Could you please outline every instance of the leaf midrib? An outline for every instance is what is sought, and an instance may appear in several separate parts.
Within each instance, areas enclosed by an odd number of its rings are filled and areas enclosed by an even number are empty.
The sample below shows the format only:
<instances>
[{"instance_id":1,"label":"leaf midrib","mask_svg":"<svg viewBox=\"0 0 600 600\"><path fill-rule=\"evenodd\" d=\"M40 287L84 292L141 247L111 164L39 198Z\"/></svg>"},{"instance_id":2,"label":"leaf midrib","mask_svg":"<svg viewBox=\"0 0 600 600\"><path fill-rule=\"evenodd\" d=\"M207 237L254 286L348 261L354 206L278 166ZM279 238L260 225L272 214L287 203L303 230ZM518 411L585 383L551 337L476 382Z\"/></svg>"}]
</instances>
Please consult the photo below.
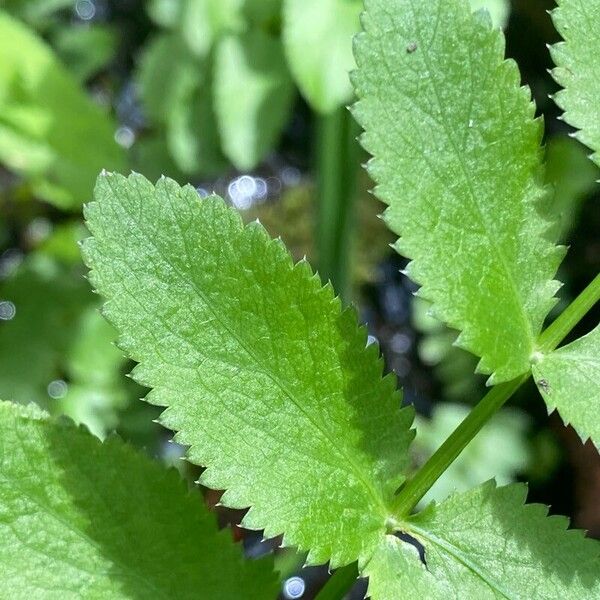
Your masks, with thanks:
<instances>
[{"instance_id":1,"label":"leaf midrib","mask_svg":"<svg viewBox=\"0 0 600 600\"><path fill-rule=\"evenodd\" d=\"M411 522L408 528L410 533L414 533L418 537L435 545L443 551L459 562L483 581L495 592L499 593L508 600L521 600L518 595L514 595L506 589L490 574L488 570L474 562L463 552L453 544L418 526Z\"/></svg>"},{"instance_id":2,"label":"leaf midrib","mask_svg":"<svg viewBox=\"0 0 600 600\"><path fill-rule=\"evenodd\" d=\"M491 236L489 227L477 200L464 160L449 131L446 124L447 119L434 77L428 77L442 118L440 122L446 137L462 173L464 182L468 190L470 203L476 209L483 230L490 246L495 253L509 283L515 304L529 341L530 349L533 348L535 338L519 292L508 264L507 259L501 249ZM427 48L423 41L421 31L417 29L420 50L429 73L433 73L427 53ZM417 14L415 9L414 0L410 0L410 4L413 14L413 22L417 23ZM436 27L440 20L439 6L436 21Z\"/></svg>"},{"instance_id":3,"label":"leaf midrib","mask_svg":"<svg viewBox=\"0 0 600 600\"><path fill-rule=\"evenodd\" d=\"M297 401L285 383L270 373L246 345L244 341L232 331L228 324L224 322L220 313L215 310L195 281L194 277L189 278L176 266L165 255L154 241L153 236L146 233L143 221L137 222L132 214L123 203L119 203L125 213L137 228L133 227L131 231L143 232L143 237L156 251L158 255L173 271L183 282L188 281L197 295L216 320L238 344L248 357L258 365L262 374L272 381L275 386L287 397L316 429L342 460L351 466L355 477L360 481L369 494L381 513L383 523L389 512L381 494L374 487L370 481L366 479L363 471L350 454L343 451L334 443L333 438L313 417L310 411L304 409L301 402ZM165 186L164 190L169 202L174 220L181 233L180 238L183 242L187 258L191 258L187 245L187 241L175 212L170 191ZM119 196L109 176L108 181L115 199ZM136 191L143 205L143 200L140 188L136 185ZM178 194L184 194L187 188L180 188ZM201 202L202 200L194 198L193 202Z\"/></svg>"}]
</instances>

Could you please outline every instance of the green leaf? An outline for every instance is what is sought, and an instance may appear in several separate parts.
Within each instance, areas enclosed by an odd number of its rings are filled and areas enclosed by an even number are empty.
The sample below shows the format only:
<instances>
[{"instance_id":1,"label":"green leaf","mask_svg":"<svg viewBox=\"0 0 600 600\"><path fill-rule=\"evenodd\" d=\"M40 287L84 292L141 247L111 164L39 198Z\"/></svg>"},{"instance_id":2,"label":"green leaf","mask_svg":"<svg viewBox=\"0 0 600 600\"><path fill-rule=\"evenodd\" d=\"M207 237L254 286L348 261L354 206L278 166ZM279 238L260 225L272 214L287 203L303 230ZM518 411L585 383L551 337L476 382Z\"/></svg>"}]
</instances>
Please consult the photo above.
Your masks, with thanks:
<instances>
[{"instance_id":1,"label":"green leaf","mask_svg":"<svg viewBox=\"0 0 600 600\"><path fill-rule=\"evenodd\" d=\"M155 187L141 176L104 175L97 180L96 201L86 208L86 219L93 236L83 247L93 285L108 299L103 311L120 333L119 344L139 364L133 373L136 380L152 389L147 401L166 408L160 422L177 433L175 440L189 446L188 460L207 467L200 481L211 488L227 490L220 502L234 508L251 507L241 523L251 529L265 529L266 537L285 533L284 542L309 551L308 563L331 562L333 567L356 561L366 562L385 534L392 499L407 466L412 409L401 410L394 376L382 377L383 364L376 347L367 345L366 329L358 327L354 309L342 309L330 286L323 287L305 261L294 265L281 242L271 240L258 222L244 227L238 214L216 197L201 200L195 190L162 178Z\"/></svg>"},{"instance_id":2,"label":"green leaf","mask_svg":"<svg viewBox=\"0 0 600 600\"><path fill-rule=\"evenodd\" d=\"M103 438L119 424L118 413L128 406L129 399L122 383L122 372L126 362L122 352L112 344L116 334L114 330L100 315L95 303L81 315L73 332L74 337L64 359L64 369L69 383L67 392L64 398L58 400L53 412L66 414L77 423L83 423L98 437Z\"/></svg>"},{"instance_id":3,"label":"green leaf","mask_svg":"<svg viewBox=\"0 0 600 600\"><path fill-rule=\"evenodd\" d=\"M80 261L74 269L67 269L43 252L36 252L13 274L0 284L0 302L11 302L14 308L14 317L7 321L0 321L0 396L24 404L35 402L55 414L66 414L77 422L85 424L97 437L104 437L118 425L118 412L128 404L131 396L125 389L122 373L126 362L122 352L112 345L116 333L98 314L97 300L90 292L82 276ZM50 397L49 388L54 382L59 382L60 393L58 397Z\"/></svg>"},{"instance_id":4,"label":"green leaf","mask_svg":"<svg viewBox=\"0 0 600 600\"><path fill-rule=\"evenodd\" d=\"M486 9L489 13L495 26L503 28L507 25L510 12L510 0L470 0L471 9L474 11Z\"/></svg>"},{"instance_id":5,"label":"green leaf","mask_svg":"<svg viewBox=\"0 0 600 600\"><path fill-rule=\"evenodd\" d=\"M50 400L46 388L52 381L63 378L64 358L76 334L74 324L94 299L88 291L80 273L76 277L53 263L49 264L45 261L29 260L0 285L0 301L9 302L14 306L14 317L8 321L0 321L0 397L27 404L34 401L46 408Z\"/></svg>"},{"instance_id":6,"label":"green leaf","mask_svg":"<svg viewBox=\"0 0 600 600\"><path fill-rule=\"evenodd\" d=\"M552 14L554 24L564 40L551 48L552 58L557 66L553 71L553 75L558 84L565 88L556 94L555 100L559 107L565 111L564 118L566 122L579 130L576 134L577 139L594 151L592 159L600 166L600 64L596 51L600 44L600 0L557 0L559 6Z\"/></svg>"},{"instance_id":7,"label":"green leaf","mask_svg":"<svg viewBox=\"0 0 600 600\"><path fill-rule=\"evenodd\" d=\"M557 220L551 231L551 238L562 241L566 239L576 223L583 202L591 192L598 189L596 182L599 178L599 171L587 158L584 146L572 138L564 136L555 136L549 140L546 146L546 180L553 188L553 195L547 213Z\"/></svg>"},{"instance_id":8,"label":"green leaf","mask_svg":"<svg viewBox=\"0 0 600 600\"><path fill-rule=\"evenodd\" d=\"M213 75L210 65L197 65L195 72L185 72L180 82L175 103L170 108L167 118L167 142L169 150L178 168L188 175L197 174L207 176L213 176L223 171L228 165L221 151L217 123L213 105Z\"/></svg>"},{"instance_id":9,"label":"green leaf","mask_svg":"<svg viewBox=\"0 0 600 600\"><path fill-rule=\"evenodd\" d=\"M49 24L53 23L53 18L56 12L73 7L73 0L3 0L1 9L26 22L37 30L42 30L48 28Z\"/></svg>"},{"instance_id":10,"label":"green leaf","mask_svg":"<svg viewBox=\"0 0 600 600\"><path fill-rule=\"evenodd\" d=\"M374 600L414 597L435 600L453 598L533 598L541 600L555 600L559 598L587 599L600 596L600 584L597 576L600 565L600 545L596 541L585 539L581 531L565 531L568 523L564 517L546 517L547 509L540 505L524 505L526 487L518 484L497 489L492 482L466 493L455 495L439 505L433 505L408 521L409 534L423 546L425 565L421 562L414 546L393 536L388 537L366 569L369 579L369 592Z\"/></svg>"},{"instance_id":11,"label":"green leaf","mask_svg":"<svg viewBox=\"0 0 600 600\"><path fill-rule=\"evenodd\" d=\"M550 411L557 409L565 423L573 426L584 441L590 436L596 446L600 446L600 325L587 335L569 344L541 357L540 361L532 366L532 370L537 385Z\"/></svg>"},{"instance_id":12,"label":"green leaf","mask_svg":"<svg viewBox=\"0 0 600 600\"><path fill-rule=\"evenodd\" d=\"M490 385L508 380L528 371L544 319L555 303L557 284L553 279L564 252L546 240L547 223L537 212L542 193L540 148L542 123L535 119L528 89L519 87L519 73L514 63L503 61L504 43L501 31L493 30L484 12L472 16L465 0L435 0L425 3L414 0L367 0L363 22L365 31L357 37L355 54L359 68L354 79L359 101L353 111L365 130L363 145L373 156L368 169L377 184L376 195L389 206L384 220L400 238L395 249L412 260L406 273L422 287L419 294L432 301L435 316L462 332L456 343L482 358L477 370L490 375Z\"/></svg>"},{"instance_id":13,"label":"green leaf","mask_svg":"<svg viewBox=\"0 0 600 600\"><path fill-rule=\"evenodd\" d=\"M148 14L153 21L158 25L165 28L173 28L178 24L181 12L181 0L150 0L147 2L146 9Z\"/></svg>"},{"instance_id":14,"label":"green leaf","mask_svg":"<svg viewBox=\"0 0 600 600\"><path fill-rule=\"evenodd\" d=\"M38 410L0 403L0 435L2 442L0 461L0 572L3 587L13 599L113 598L211 598L261 600L274 598L277 589L268 559L254 562L244 562L240 550L232 543L230 531L219 532L214 518L205 507L201 495L188 490L175 471L165 469L113 438L103 444L83 430L62 421L49 420Z\"/></svg>"},{"instance_id":15,"label":"green leaf","mask_svg":"<svg viewBox=\"0 0 600 600\"><path fill-rule=\"evenodd\" d=\"M2 60L0 67L0 162L30 181L36 194L64 209L76 209L90 199L97 171L103 168L122 168L124 164L124 153L114 140L116 126L106 114L89 100L76 82L47 46L21 23L0 12L0 53ZM83 137L88 143L82 144Z\"/></svg>"},{"instance_id":16,"label":"green leaf","mask_svg":"<svg viewBox=\"0 0 600 600\"><path fill-rule=\"evenodd\" d=\"M117 29L107 26L96 25L92 26L77 26L70 25L59 28L52 38L52 43L60 57L79 81L85 81L102 69L113 59L117 51L119 42L119 35Z\"/></svg>"},{"instance_id":17,"label":"green leaf","mask_svg":"<svg viewBox=\"0 0 600 600\"><path fill-rule=\"evenodd\" d=\"M152 179L157 179L163 175L168 176L179 181L185 181L190 178L182 174L168 150L166 144L164 131L157 131L147 136L138 140L131 149L132 159L132 167L134 171L139 172Z\"/></svg>"},{"instance_id":18,"label":"green leaf","mask_svg":"<svg viewBox=\"0 0 600 600\"><path fill-rule=\"evenodd\" d=\"M277 23L281 15L283 0L245 0L243 4L243 12L246 19L251 22L260 25L267 25Z\"/></svg>"},{"instance_id":19,"label":"green leaf","mask_svg":"<svg viewBox=\"0 0 600 600\"><path fill-rule=\"evenodd\" d=\"M173 106L178 100L181 81L200 68L197 61L192 58L178 35L169 33L157 35L144 48L136 78L145 112L155 124L164 124L168 119L168 115Z\"/></svg>"},{"instance_id":20,"label":"green leaf","mask_svg":"<svg viewBox=\"0 0 600 600\"><path fill-rule=\"evenodd\" d=\"M188 175L213 175L223 169L227 164L220 150L220 143L212 100L212 75L209 62L194 58L177 33L158 35L145 49L138 74L138 81L145 110L156 125L163 128L169 152L177 168Z\"/></svg>"},{"instance_id":21,"label":"green leaf","mask_svg":"<svg viewBox=\"0 0 600 600\"><path fill-rule=\"evenodd\" d=\"M221 35L229 31L241 31L244 25L242 11L244 0L183 0L180 26L183 38L192 52L201 59L207 57L211 49Z\"/></svg>"},{"instance_id":22,"label":"green leaf","mask_svg":"<svg viewBox=\"0 0 600 600\"><path fill-rule=\"evenodd\" d=\"M293 98L294 87L288 73L281 42L260 30L253 30L246 34L226 36L218 45L216 56L214 90L216 112L224 153L241 172L250 170L260 163L277 142L282 130L288 119Z\"/></svg>"},{"instance_id":23,"label":"green leaf","mask_svg":"<svg viewBox=\"0 0 600 600\"><path fill-rule=\"evenodd\" d=\"M286 54L290 69L301 92L312 108L322 113L330 113L352 99L352 90L348 73L354 68L355 64L352 54L352 37L359 29L359 17L363 3L359 0L284 0L283 17L283 37Z\"/></svg>"}]
</instances>

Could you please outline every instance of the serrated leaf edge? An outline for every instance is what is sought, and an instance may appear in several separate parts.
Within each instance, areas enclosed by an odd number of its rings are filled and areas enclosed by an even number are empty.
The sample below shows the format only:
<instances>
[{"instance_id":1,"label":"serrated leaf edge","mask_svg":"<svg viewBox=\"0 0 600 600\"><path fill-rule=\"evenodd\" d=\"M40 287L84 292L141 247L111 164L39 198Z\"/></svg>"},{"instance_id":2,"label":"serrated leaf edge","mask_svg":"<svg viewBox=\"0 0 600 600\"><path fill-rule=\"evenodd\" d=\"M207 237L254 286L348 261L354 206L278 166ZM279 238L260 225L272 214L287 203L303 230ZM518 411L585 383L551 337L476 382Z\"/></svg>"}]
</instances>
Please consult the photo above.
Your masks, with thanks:
<instances>
[{"instance_id":1,"label":"serrated leaf edge","mask_svg":"<svg viewBox=\"0 0 600 600\"><path fill-rule=\"evenodd\" d=\"M531 330L531 351L529 365L523 365L521 372L512 374L508 378L500 374L502 365L492 367L488 356L480 354L469 337L469 332L459 320L447 319L429 294L428 288L418 276L414 274L414 269L419 263L401 249L403 236L399 236L398 240L391 246L400 254L410 260L403 273L420 286L416 294L430 303L430 313L432 317L459 332L453 345L465 350L479 358L475 373L489 376L486 382L487 387L493 386L526 373L529 369L537 350L536 344L539 333L535 335ZM548 187L542 183L543 164L541 160L536 177L536 183L540 193L535 201L541 223L546 223L540 226L540 238L549 243L546 254L548 258L553 256L557 271L567 251L566 246L554 244L542 234L552 229L553 220L542 214L541 209L543 202L547 200ZM488 30L501 40L498 69L510 69L513 73L513 79L519 80L520 76L517 64L514 60L505 57L505 39L501 30L492 26L491 20L483 18L482 23L487 25ZM558 279L551 279L537 285L538 296L546 298L547 314L559 302L556 294L563 284ZM392 231L389 221L390 204L379 193L380 183L376 183L371 192L388 207L380 216ZM354 38L354 54L361 40L369 37L364 26L364 20L369 17L366 9L360 16L362 29ZM529 113L533 116L536 111L530 88L526 85L520 85L516 92L526 96L529 101L528 106ZM356 109L361 105L362 98L355 85L358 99L350 108L354 118L362 125ZM372 173L374 163L381 159L371 156L364 167L375 182L376 180ZM543 130L543 117L532 118L539 130ZM358 139L364 149L368 152L365 142L365 135L363 131ZM350 74L354 83L358 68ZM531 326L523 311L523 316L530 330ZM540 143L539 151L540 157L543 147ZM365 0L365 6L368 7L369 0Z\"/></svg>"},{"instance_id":2,"label":"serrated leaf edge","mask_svg":"<svg viewBox=\"0 0 600 600\"><path fill-rule=\"evenodd\" d=\"M268 520L261 519L254 507L236 498L236 486L234 482L228 484L221 479L218 485L210 479L216 469L200 459L191 460L190 453L198 447L189 444L185 432L175 429L172 423L167 422L168 411L173 406L154 399L155 392L143 375L144 363L137 361L135 348L128 345L120 332L115 344L127 356L138 362L129 375L133 380L151 389L143 400L153 405L166 408L154 422L175 432L172 440L186 447L184 458L193 464L206 467L197 482L211 489L224 490L220 502L222 506L237 510L248 509L240 524L244 528L256 531L264 530L264 538L282 537L281 547L294 547L307 554L305 566L325 564L328 560L331 569L346 566L347 562L340 562L330 549L325 552L319 552L306 546L285 532L269 526ZM384 362L377 345L367 345L368 332L365 325L359 323L357 310L352 306L343 307L341 298L335 294L334 288L330 282L323 284L318 274L304 258L296 263L281 239L273 239L258 220L245 225L236 211L236 226L241 230L255 228L261 233L267 242L277 247L291 270L302 272L312 287L312 293L329 295L329 301L341 316L352 320L355 325L355 339L352 343L363 348L366 360L374 360L378 365L382 382L397 399L400 406L401 392L394 384L397 380L392 372L383 376ZM398 407L398 414L406 423L413 440L416 432L411 427L414 420L414 408L410 406ZM82 241L81 249L84 261L90 270L90 283L93 278L94 267L86 249L95 238L91 236ZM380 503L383 533L393 516L391 508ZM102 315L118 332L119 328L105 309L112 303L110 299L104 302L100 310ZM129 178L103 170L100 177L115 176L124 180L139 178L146 179L143 175L132 171ZM211 201L226 204L219 196L213 194L205 198L197 197L201 202ZM360 571L370 557L362 555L355 558L358 562ZM94 200L84 206L84 221L88 226L87 215L90 207L98 201ZM180 191L196 191L191 185L182 186ZM170 181L179 187L178 184L163 175L159 181ZM360 469L355 469L355 474L363 479ZM98 290L94 288L95 293L102 294Z\"/></svg>"}]
</instances>

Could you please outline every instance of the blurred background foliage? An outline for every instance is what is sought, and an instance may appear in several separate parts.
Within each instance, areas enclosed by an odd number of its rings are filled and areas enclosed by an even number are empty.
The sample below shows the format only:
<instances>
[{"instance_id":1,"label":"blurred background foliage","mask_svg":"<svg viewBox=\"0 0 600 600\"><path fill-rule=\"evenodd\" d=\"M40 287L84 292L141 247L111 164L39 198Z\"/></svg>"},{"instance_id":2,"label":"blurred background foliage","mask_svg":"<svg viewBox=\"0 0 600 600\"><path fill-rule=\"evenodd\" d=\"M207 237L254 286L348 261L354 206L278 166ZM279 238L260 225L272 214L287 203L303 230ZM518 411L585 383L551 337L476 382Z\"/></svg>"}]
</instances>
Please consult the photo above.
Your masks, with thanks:
<instances>
[{"instance_id":1,"label":"blurred background foliage","mask_svg":"<svg viewBox=\"0 0 600 600\"><path fill-rule=\"evenodd\" d=\"M457 334L429 316L427 304L413 295L416 288L399 273L406 263L388 247L394 239L376 216L383 208L368 192L371 184L360 164L368 159L355 141L359 133L346 107L351 103L352 35L359 29L360 0L0 0L0 397L25 403L34 401L53 413L68 415L102 438L114 431L195 479L199 473L179 460L184 450L167 442L169 435L152 423L156 410L136 400L146 392L126 377L132 365L112 343L116 335L99 314L99 300L88 287L77 244L86 234L80 210L92 197L94 181L100 169L140 172L153 180L164 174L194 186L201 196L217 191L249 220L260 219L273 236L281 236L297 260L306 255L346 302L354 302L385 358L387 369L395 372L405 391L405 402L414 404L419 414L413 460L415 468L433 452L483 394L486 382L474 374L476 359L452 345ZM520 478L530 480L530 499L550 504L554 511L572 515L576 525L600 537L600 460L594 447L584 444L554 415L549 418L535 390L529 386L493 420L429 494L430 501L496 476L501 484ZM546 71L551 65L546 45L557 39L546 11L554 6L551 0L471 0L473 9L488 8L495 24L506 29L508 54L517 61L545 122L547 209L557 217L550 235L572 247L560 274L562 306L582 288L600 267L597 171L560 117L549 96L557 89ZM326 569L300 569L302 558L289 551L277 551L283 597L313 597L327 577ZM249 556L277 547L244 532ZM596 311L575 335L584 332L599 317ZM238 517L218 509L223 524ZM218 494L207 491L207 501L217 505ZM353 594L358 599L364 591L359 584Z\"/></svg>"}]
</instances>

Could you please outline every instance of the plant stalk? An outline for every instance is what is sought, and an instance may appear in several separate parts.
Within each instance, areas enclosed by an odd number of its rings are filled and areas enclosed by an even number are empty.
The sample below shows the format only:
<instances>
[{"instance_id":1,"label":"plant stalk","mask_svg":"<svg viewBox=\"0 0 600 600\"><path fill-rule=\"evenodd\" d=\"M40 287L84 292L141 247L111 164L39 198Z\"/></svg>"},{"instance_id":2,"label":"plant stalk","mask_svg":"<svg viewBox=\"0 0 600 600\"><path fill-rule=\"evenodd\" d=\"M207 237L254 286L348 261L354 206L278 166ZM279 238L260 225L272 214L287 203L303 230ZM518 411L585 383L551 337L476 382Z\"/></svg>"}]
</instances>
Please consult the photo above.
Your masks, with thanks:
<instances>
[{"instance_id":1,"label":"plant stalk","mask_svg":"<svg viewBox=\"0 0 600 600\"><path fill-rule=\"evenodd\" d=\"M316 170L318 207L317 212L316 237L319 271L323 281L331 280L335 290L344 300L348 300L350 252L354 202L356 193L356 181L358 169L359 149L356 139L358 128L345 106L330 114L317 116L316 139Z\"/></svg>"},{"instance_id":2,"label":"plant stalk","mask_svg":"<svg viewBox=\"0 0 600 600\"><path fill-rule=\"evenodd\" d=\"M529 373L510 382L498 385L492 388L474 408L451 435L408 482L396 497L393 506L394 514L400 519L408 517L417 504L437 480L448 468L477 434L487 423L491 418L508 400L514 393L529 377Z\"/></svg>"},{"instance_id":3,"label":"plant stalk","mask_svg":"<svg viewBox=\"0 0 600 600\"><path fill-rule=\"evenodd\" d=\"M512 381L495 386L483 398L450 436L399 492L392 506L395 516L400 519L408 517L417 504L483 427L494 415L530 377L529 372ZM554 322L539 337L539 352L549 352L555 349L600 299L600 273Z\"/></svg>"},{"instance_id":4,"label":"plant stalk","mask_svg":"<svg viewBox=\"0 0 600 600\"><path fill-rule=\"evenodd\" d=\"M600 274L598 274L590 284L585 289L563 312L540 336L539 341L538 348L540 352L545 353L556 349L559 345L590 310L600 299Z\"/></svg>"}]
</instances>

